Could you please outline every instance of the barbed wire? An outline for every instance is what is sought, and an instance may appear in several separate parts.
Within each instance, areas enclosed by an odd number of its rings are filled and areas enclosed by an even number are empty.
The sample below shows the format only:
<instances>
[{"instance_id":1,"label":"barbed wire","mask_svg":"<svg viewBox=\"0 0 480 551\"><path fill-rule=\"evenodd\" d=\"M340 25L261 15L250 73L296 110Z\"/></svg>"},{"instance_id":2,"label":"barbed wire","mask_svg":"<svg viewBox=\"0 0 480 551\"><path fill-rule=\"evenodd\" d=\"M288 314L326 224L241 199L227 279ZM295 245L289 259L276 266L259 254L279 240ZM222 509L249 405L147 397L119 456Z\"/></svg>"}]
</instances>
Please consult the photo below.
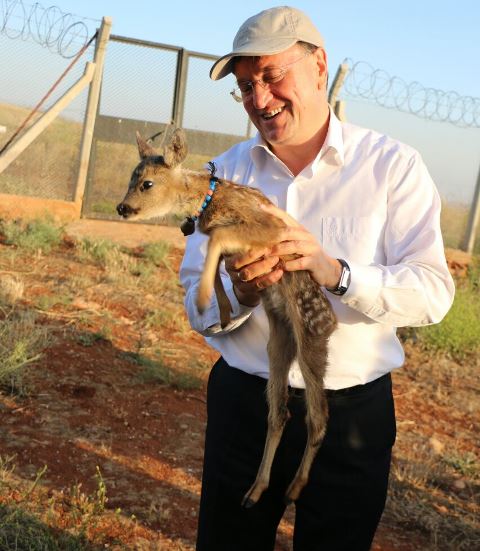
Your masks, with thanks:
<instances>
[{"instance_id":1,"label":"barbed wire","mask_svg":"<svg viewBox=\"0 0 480 551\"><path fill-rule=\"evenodd\" d=\"M31 40L68 59L74 57L81 48L87 43L90 34L88 22L99 23L95 20L90 20L62 12L58 6L52 6L45 8L38 3L29 4L21 0L1 0L0 25L0 33L12 39Z\"/></svg>"},{"instance_id":2,"label":"barbed wire","mask_svg":"<svg viewBox=\"0 0 480 551\"><path fill-rule=\"evenodd\" d=\"M430 120L448 122L460 127L480 127L480 97L462 96L454 91L446 92L438 89L426 87L416 81L408 83L398 77L389 75L385 70L376 69L366 62L361 61L355 62L348 58L344 62L349 68L348 73L344 81L342 92L353 98L360 98L374 102L383 107L394 109L421 117Z\"/></svg>"}]
</instances>

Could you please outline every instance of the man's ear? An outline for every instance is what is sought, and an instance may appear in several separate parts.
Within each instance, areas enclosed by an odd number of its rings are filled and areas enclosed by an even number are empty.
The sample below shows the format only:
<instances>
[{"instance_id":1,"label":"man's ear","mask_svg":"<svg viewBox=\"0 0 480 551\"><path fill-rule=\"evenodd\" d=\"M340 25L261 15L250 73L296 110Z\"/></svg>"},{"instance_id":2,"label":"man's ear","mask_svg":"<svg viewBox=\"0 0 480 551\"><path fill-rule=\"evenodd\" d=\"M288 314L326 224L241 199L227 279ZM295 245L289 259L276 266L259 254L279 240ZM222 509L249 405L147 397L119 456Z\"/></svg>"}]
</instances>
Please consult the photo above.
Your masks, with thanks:
<instances>
[{"instance_id":1,"label":"man's ear","mask_svg":"<svg viewBox=\"0 0 480 551\"><path fill-rule=\"evenodd\" d=\"M169 144L164 148L164 164L169 168L173 168L177 166L183 162L187 155L188 151L185 134L182 129L176 129L173 134Z\"/></svg>"},{"instance_id":2,"label":"man's ear","mask_svg":"<svg viewBox=\"0 0 480 551\"><path fill-rule=\"evenodd\" d=\"M326 89L328 84L328 66L327 55L324 49L319 46L314 53L318 70L319 78L319 89Z\"/></svg>"},{"instance_id":3,"label":"man's ear","mask_svg":"<svg viewBox=\"0 0 480 551\"><path fill-rule=\"evenodd\" d=\"M136 139L138 147L140 158L142 160L148 157L157 156L159 155L152 146L145 141L138 131L136 133Z\"/></svg>"}]
</instances>

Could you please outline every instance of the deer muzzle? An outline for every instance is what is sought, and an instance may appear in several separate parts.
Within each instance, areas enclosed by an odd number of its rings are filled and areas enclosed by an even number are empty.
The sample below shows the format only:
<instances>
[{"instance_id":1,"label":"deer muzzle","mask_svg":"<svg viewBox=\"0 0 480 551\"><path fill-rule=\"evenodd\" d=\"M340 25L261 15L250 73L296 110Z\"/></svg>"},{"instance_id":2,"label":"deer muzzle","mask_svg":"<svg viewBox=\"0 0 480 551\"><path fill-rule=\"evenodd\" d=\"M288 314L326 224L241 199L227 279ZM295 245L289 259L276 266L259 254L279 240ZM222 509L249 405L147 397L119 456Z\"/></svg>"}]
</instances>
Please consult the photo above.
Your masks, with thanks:
<instances>
[{"instance_id":1,"label":"deer muzzle","mask_svg":"<svg viewBox=\"0 0 480 551\"><path fill-rule=\"evenodd\" d=\"M126 203L121 202L116 208L118 214L124 218L127 218L133 214L137 214L139 210L132 207Z\"/></svg>"}]
</instances>

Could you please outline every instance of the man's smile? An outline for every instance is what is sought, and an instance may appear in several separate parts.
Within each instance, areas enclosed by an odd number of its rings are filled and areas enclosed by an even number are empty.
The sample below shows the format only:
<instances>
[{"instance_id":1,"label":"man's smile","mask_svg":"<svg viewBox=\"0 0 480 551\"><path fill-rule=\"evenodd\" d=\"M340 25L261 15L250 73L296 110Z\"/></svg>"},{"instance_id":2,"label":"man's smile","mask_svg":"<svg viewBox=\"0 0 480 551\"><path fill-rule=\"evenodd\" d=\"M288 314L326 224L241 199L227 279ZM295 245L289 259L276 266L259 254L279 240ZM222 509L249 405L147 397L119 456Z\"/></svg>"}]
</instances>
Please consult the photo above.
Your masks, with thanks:
<instances>
[{"instance_id":1,"label":"man's smile","mask_svg":"<svg viewBox=\"0 0 480 551\"><path fill-rule=\"evenodd\" d=\"M279 107L270 111L262 113L261 116L263 119L267 120L271 119L280 113L284 110L284 107Z\"/></svg>"}]
</instances>

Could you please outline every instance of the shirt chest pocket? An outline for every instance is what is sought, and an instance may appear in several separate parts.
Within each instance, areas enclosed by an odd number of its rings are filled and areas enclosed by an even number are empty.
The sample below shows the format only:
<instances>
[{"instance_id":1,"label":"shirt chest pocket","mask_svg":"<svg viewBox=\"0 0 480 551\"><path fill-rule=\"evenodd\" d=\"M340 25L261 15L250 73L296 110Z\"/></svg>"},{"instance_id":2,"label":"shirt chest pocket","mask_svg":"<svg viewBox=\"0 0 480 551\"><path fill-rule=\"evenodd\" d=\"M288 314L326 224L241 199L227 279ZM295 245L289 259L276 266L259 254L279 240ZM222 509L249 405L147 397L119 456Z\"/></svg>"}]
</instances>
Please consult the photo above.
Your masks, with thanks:
<instances>
[{"instance_id":1,"label":"shirt chest pocket","mask_svg":"<svg viewBox=\"0 0 480 551\"><path fill-rule=\"evenodd\" d=\"M322 244L327 253L331 256L338 258L346 258L359 263L366 264L384 261L384 228L383 221L376 217L324 217L322 220Z\"/></svg>"}]
</instances>

